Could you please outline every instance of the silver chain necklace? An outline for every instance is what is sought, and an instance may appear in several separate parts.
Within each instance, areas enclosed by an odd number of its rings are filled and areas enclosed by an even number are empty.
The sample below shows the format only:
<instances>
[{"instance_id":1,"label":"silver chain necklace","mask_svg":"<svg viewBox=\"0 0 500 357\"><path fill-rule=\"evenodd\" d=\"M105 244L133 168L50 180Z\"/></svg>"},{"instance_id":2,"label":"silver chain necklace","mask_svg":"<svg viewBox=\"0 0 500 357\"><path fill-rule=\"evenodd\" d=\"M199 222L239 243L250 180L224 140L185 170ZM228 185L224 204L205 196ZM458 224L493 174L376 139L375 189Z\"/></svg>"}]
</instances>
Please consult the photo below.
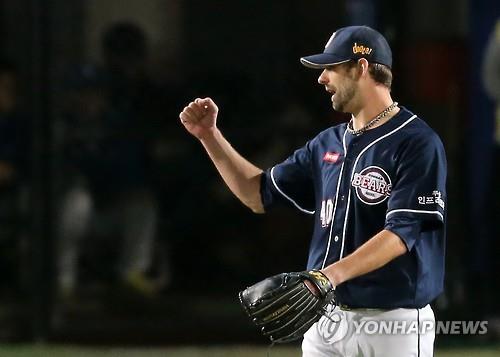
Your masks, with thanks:
<instances>
[{"instance_id":1,"label":"silver chain necklace","mask_svg":"<svg viewBox=\"0 0 500 357\"><path fill-rule=\"evenodd\" d=\"M352 117L347 126L347 128L348 132L353 135L359 135L363 133L374 125L383 118L387 116L398 104L398 102L394 102L363 127L357 130L356 131L353 127L353 119Z\"/></svg>"}]
</instances>

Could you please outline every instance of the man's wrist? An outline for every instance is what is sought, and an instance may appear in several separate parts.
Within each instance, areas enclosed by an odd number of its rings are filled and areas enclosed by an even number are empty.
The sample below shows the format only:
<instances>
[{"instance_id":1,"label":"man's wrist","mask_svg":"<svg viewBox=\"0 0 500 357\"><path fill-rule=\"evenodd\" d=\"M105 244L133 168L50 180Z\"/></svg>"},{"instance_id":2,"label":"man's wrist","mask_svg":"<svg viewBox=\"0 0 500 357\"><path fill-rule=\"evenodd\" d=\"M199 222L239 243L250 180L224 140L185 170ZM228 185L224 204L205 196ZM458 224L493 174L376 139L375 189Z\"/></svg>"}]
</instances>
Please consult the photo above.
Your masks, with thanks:
<instances>
[{"instance_id":1,"label":"man's wrist","mask_svg":"<svg viewBox=\"0 0 500 357\"><path fill-rule=\"evenodd\" d=\"M321 270L326 277L327 277L334 287L336 287L345 281L344 277L343 276L341 266L337 263L332 264Z\"/></svg>"},{"instance_id":2,"label":"man's wrist","mask_svg":"<svg viewBox=\"0 0 500 357\"><path fill-rule=\"evenodd\" d=\"M216 141L220 138L222 137L222 133L220 131L217 127L214 128L210 130L207 130L206 134L198 138L202 144L211 141L215 140Z\"/></svg>"}]
</instances>

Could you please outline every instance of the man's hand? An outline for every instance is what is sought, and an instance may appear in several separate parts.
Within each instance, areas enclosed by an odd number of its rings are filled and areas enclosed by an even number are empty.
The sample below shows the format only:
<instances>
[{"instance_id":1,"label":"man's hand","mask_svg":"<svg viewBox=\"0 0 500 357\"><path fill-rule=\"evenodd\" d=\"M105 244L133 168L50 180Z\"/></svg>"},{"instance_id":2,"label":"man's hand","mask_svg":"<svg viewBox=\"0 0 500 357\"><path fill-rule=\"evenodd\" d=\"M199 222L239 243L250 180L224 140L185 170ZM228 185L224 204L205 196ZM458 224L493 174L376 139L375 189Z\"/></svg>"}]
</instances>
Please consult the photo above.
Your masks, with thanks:
<instances>
[{"instance_id":1,"label":"man's hand","mask_svg":"<svg viewBox=\"0 0 500 357\"><path fill-rule=\"evenodd\" d=\"M217 129L216 123L218 112L218 108L211 98L205 98L203 99L197 98L187 106L183 110L179 115L181 123L182 123L188 132L200 140L213 135Z\"/></svg>"}]
</instances>

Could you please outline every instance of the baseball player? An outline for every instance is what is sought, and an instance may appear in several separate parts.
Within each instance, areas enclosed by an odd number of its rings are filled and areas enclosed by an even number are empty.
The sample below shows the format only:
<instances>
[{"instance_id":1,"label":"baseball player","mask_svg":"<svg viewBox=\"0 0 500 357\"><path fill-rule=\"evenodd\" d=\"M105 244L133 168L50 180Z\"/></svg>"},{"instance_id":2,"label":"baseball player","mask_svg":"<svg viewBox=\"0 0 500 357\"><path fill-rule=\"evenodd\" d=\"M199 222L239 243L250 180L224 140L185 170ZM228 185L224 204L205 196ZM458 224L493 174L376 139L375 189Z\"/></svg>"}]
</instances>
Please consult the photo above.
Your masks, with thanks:
<instances>
[{"instance_id":1,"label":"baseball player","mask_svg":"<svg viewBox=\"0 0 500 357\"><path fill-rule=\"evenodd\" d=\"M314 215L314 230L310 246L307 269L320 269L336 288L336 305L329 306L329 315L323 317L305 333L302 345L303 356L433 356L434 314L429 304L443 290L445 237L446 167L445 151L438 136L424 121L391 98L392 54L388 43L380 33L366 26L352 26L339 29L329 38L323 53L300 58L305 66L322 70L318 80L331 97L333 110L353 114L349 122L326 129L293 153L287 160L265 171L248 162L233 148L218 129L216 123L218 108L210 98L193 100L180 114L180 119L187 131L199 139L228 186L239 199L256 213L263 213L274 204L288 204L309 215Z\"/></svg>"}]
</instances>

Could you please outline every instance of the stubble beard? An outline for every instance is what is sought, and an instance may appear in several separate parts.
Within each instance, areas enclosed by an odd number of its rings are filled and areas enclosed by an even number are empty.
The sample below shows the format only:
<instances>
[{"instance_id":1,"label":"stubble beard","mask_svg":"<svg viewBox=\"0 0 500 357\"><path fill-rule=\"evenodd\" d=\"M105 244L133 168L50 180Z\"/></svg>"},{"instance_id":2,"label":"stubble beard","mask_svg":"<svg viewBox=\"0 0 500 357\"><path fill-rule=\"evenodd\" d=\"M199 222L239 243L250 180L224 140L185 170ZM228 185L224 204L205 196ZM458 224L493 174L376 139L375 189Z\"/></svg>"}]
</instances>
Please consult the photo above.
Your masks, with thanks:
<instances>
[{"instance_id":1,"label":"stubble beard","mask_svg":"<svg viewBox=\"0 0 500 357\"><path fill-rule=\"evenodd\" d=\"M336 93L332 102L332 106L334 110L345 113L349 111L348 106L350 102L351 102L355 95L356 90L354 85L349 85L347 86L346 86L341 90Z\"/></svg>"}]
</instances>

